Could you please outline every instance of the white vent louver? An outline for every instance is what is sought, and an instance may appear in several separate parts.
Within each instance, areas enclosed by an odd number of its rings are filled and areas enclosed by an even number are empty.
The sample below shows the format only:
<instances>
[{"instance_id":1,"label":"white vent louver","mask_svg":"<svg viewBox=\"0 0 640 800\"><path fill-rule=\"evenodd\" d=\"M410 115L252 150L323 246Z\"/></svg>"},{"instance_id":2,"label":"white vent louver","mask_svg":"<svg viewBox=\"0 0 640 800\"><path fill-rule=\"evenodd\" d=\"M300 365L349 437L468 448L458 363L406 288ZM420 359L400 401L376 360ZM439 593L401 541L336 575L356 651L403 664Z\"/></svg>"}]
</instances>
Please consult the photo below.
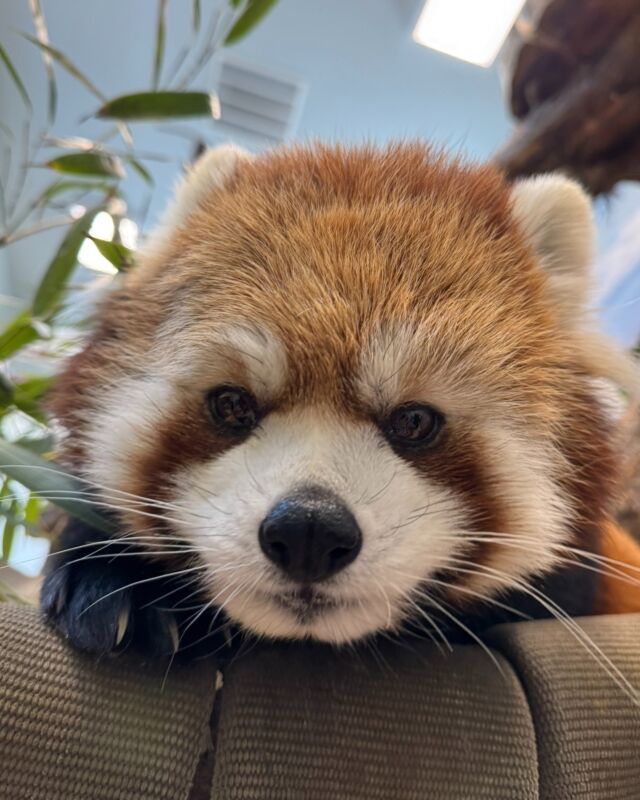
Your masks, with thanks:
<instances>
[{"instance_id":1,"label":"white vent louver","mask_svg":"<svg viewBox=\"0 0 640 800\"><path fill-rule=\"evenodd\" d=\"M306 84L288 75L279 74L270 68L263 68L234 60L225 59L220 62L216 88L219 97L221 118L218 123L226 135L236 140L249 140L249 143L272 145L282 142L294 135L306 94Z\"/></svg>"}]
</instances>

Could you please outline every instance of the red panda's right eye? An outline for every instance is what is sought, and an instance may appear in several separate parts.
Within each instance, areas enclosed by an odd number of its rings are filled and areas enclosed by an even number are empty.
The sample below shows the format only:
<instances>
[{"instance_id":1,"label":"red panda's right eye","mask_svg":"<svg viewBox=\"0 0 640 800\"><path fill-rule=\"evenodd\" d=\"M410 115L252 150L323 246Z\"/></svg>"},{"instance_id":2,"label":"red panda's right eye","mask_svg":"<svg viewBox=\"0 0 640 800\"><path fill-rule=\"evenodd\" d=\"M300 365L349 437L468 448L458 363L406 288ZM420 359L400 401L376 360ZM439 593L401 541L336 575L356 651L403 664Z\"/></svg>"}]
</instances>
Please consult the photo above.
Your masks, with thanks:
<instances>
[{"instance_id":1,"label":"red panda's right eye","mask_svg":"<svg viewBox=\"0 0 640 800\"><path fill-rule=\"evenodd\" d=\"M210 413L215 422L230 432L239 433L250 432L258 423L258 409L255 397L242 387L224 385L216 388L208 393L207 400Z\"/></svg>"}]
</instances>

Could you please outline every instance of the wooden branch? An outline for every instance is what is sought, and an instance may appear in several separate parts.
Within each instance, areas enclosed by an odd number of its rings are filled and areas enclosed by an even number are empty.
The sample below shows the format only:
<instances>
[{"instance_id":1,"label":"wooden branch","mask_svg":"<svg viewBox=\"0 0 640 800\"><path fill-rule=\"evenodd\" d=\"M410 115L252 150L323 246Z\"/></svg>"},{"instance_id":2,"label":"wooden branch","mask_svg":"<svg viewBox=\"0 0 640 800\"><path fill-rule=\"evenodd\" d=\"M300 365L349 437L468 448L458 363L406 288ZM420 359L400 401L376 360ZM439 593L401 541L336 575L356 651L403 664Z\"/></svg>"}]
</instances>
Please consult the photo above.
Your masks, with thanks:
<instances>
[{"instance_id":1,"label":"wooden branch","mask_svg":"<svg viewBox=\"0 0 640 800\"><path fill-rule=\"evenodd\" d=\"M627 151L617 158L611 159L581 167L572 168L566 171L582 183L593 195L609 193L619 181L627 180L640 181L640 141L635 146Z\"/></svg>"},{"instance_id":2,"label":"wooden branch","mask_svg":"<svg viewBox=\"0 0 640 800\"><path fill-rule=\"evenodd\" d=\"M582 65L597 62L638 10L637 0L535 0L526 8L522 19L516 23L515 32L505 54L505 67L510 76L510 104L513 115L522 119L535 108L562 90Z\"/></svg>"},{"instance_id":3,"label":"wooden branch","mask_svg":"<svg viewBox=\"0 0 640 800\"><path fill-rule=\"evenodd\" d=\"M640 38L640 11L630 22L594 67L582 67L562 93L542 104L520 125L511 138L495 156L495 162L512 177L562 168L595 183L586 185L595 192L607 191L601 187L612 185L605 175L605 162L610 160L617 173L616 180L635 177L637 172L635 141L640 137L640 58L637 51ZM629 174L620 175L622 169L628 170Z\"/></svg>"}]
</instances>

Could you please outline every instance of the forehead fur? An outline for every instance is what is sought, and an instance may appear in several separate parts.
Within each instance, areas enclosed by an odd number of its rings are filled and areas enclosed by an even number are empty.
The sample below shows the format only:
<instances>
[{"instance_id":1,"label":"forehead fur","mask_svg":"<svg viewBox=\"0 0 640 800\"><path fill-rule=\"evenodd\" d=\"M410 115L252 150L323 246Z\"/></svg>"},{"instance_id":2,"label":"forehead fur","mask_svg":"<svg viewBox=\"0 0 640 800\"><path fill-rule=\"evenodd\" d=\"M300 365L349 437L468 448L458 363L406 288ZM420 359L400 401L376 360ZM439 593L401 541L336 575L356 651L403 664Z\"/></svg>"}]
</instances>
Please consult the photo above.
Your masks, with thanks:
<instances>
[{"instance_id":1,"label":"forehead fur","mask_svg":"<svg viewBox=\"0 0 640 800\"><path fill-rule=\"evenodd\" d=\"M285 371L289 402L369 403L381 393L380 384L397 387L388 401L414 398L503 402L517 407L521 420L536 416L552 424L568 379L581 359L576 342L564 335L540 267L513 214L510 187L493 166L475 166L448 159L419 143L384 149L327 147L281 149L251 161L242 159L221 185L199 195L199 206L190 211L161 249L146 256L107 303L100 330L77 364L70 390L59 388L58 409L83 405L64 397L65 390L91 395L92 371L105 379L105 371L135 372L162 343L162 331L171 331L167 351L176 365L198 364L209 354L213 361L222 331L249 327L267 332L277 352L277 373Z\"/></svg>"},{"instance_id":2,"label":"forehead fur","mask_svg":"<svg viewBox=\"0 0 640 800\"><path fill-rule=\"evenodd\" d=\"M411 345L400 352L396 344L391 350L400 358L410 358L409 369L414 375L428 364L474 370L474 352L482 353L482 367L495 383L501 375L505 385L493 388L513 396L514 379L504 380L515 357L521 359L520 386L524 391L531 383L529 370L539 370L538 379L544 379L544 363L535 361L536 342L552 347L553 311L544 300L544 280L511 214L509 187L494 168L463 165L417 145L392 147L386 150L326 148L283 150L240 165L222 190L214 189L178 231L153 277L143 269L137 280L179 287L168 299L168 313L189 317L191 336L205 343L217 325L249 320L266 326L286 347L291 383L299 394L334 392L359 369L362 350L402 329L402 340Z\"/></svg>"}]
</instances>

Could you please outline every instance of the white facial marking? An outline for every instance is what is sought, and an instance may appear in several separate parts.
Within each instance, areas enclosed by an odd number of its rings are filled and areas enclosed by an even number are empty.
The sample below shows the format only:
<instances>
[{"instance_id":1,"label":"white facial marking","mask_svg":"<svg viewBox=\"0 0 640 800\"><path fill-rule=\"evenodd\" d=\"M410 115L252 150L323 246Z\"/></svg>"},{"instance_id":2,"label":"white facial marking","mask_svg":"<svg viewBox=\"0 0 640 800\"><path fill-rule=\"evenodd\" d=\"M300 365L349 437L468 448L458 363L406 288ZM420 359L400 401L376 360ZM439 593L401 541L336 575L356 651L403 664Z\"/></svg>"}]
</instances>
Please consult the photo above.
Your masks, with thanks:
<instances>
[{"instance_id":1,"label":"white facial marking","mask_svg":"<svg viewBox=\"0 0 640 800\"><path fill-rule=\"evenodd\" d=\"M238 324L226 327L220 334L220 342L241 359L249 379L249 388L260 398L273 399L284 386L287 376L287 360L283 345L272 333L262 326Z\"/></svg>"},{"instance_id":2,"label":"white facial marking","mask_svg":"<svg viewBox=\"0 0 640 800\"><path fill-rule=\"evenodd\" d=\"M104 393L101 402L101 409L93 415L87 435L89 461L87 465L87 478L98 485L126 491L135 477L132 467L135 456L152 444L158 425L165 419L174 395L174 387L163 377L126 379Z\"/></svg>"},{"instance_id":3,"label":"white facial marking","mask_svg":"<svg viewBox=\"0 0 640 800\"><path fill-rule=\"evenodd\" d=\"M561 492L554 478L559 469L559 457L548 451L548 447L531 440L527 440L504 425L494 423L485 426L482 432L487 452L491 454L492 492L507 515L505 530L498 532L489 531L465 532L470 541L487 541L493 544L490 561L476 569L472 563L462 567L476 572L464 572L464 589L459 592L461 599L465 598L465 588L491 597L498 591L516 587L523 579L541 574L555 566L559 555L557 546L566 542L567 525L571 515L571 503Z\"/></svg>"},{"instance_id":4,"label":"white facial marking","mask_svg":"<svg viewBox=\"0 0 640 800\"><path fill-rule=\"evenodd\" d=\"M310 637L333 642L350 641L372 632L397 626L403 616L408 593L462 545L457 533L468 521L460 498L452 491L429 481L395 454L372 425L335 418L316 409L267 416L258 433L210 463L186 470L176 478L176 502L210 518L210 524L193 527L186 521L180 534L199 548L209 568L211 594L232 618L256 632L279 637ZM258 539L259 525L275 503L299 487L311 484L323 486L338 495L354 514L364 537L361 552L352 564L318 586L330 607L304 621L280 602L296 588L261 552Z\"/></svg>"},{"instance_id":5,"label":"white facial marking","mask_svg":"<svg viewBox=\"0 0 640 800\"><path fill-rule=\"evenodd\" d=\"M262 401L273 400L284 386L287 378L287 359L285 349L279 338L263 325L240 322L207 329L202 325L194 325L187 314L177 313L159 330L151 357L154 373L159 373L175 384L188 385L196 380L200 389L206 390L222 383L234 383L240 380Z\"/></svg>"}]
</instances>

